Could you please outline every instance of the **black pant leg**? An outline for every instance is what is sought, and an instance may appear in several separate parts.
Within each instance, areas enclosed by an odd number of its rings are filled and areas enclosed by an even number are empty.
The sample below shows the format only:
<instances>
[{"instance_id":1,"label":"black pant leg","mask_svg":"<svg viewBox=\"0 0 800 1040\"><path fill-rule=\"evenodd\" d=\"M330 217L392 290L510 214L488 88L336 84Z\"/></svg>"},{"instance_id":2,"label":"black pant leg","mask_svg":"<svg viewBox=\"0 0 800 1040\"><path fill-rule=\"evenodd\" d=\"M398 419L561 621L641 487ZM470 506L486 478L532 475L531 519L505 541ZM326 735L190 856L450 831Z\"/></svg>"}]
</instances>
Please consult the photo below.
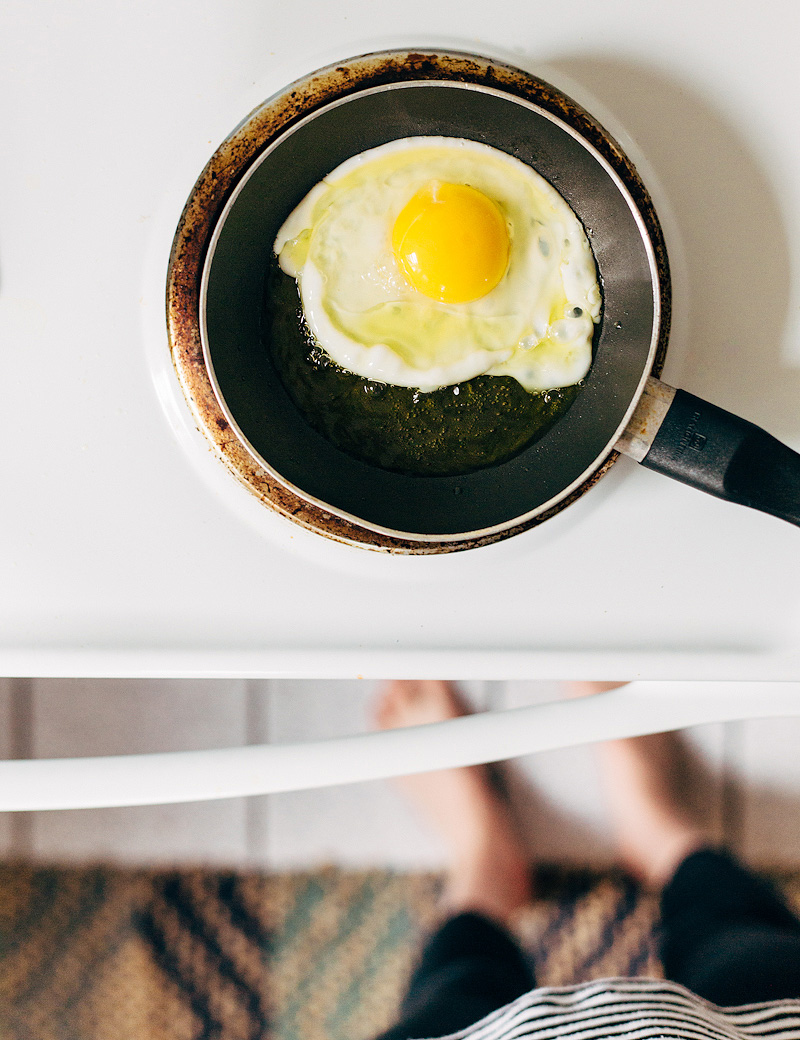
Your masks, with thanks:
<instances>
[{"instance_id":1,"label":"black pant leg","mask_svg":"<svg viewBox=\"0 0 800 1040\"><path fill-rule=\"evenodd\" d=\"M770 1000L800 997L800 922L791 912L773 887L747 870L726 853L705 849L692 854L681 865L662 895L662 961L667 977L720 1006L732 1006Z\"/></svg>"},{"instance_id":2,"label":"black pant leg","mask_svg":"<svg viewBox=\"0 0 800 1040\"><path fill-rule=\"evenodd\" d=\"M471 1025L535 987L532 970L518 945L509 933L499 925L476 913L463 913L447 920L428 940L402 1005L400 1022L381 1036L378 1040L406 1040L445 1036Z\"/></svg>"}]
</instances>

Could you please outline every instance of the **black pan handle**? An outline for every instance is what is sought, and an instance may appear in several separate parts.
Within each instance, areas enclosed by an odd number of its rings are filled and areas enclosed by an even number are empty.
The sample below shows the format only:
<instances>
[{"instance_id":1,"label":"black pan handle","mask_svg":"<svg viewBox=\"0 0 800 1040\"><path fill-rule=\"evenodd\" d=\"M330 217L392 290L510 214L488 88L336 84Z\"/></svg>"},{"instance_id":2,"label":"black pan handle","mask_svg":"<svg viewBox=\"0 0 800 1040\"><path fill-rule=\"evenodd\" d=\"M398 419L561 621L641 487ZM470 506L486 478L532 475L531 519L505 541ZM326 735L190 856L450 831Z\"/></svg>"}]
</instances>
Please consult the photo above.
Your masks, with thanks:
<instances>
[{"instance_id":1,"label":"black pan handle","mask_svg":"<svg viewBox=\"0 0 800 1040\"><path fill-rule=\"evenodd\" d=\"M756 425L680 389L676 390L651 377L626 430L615 447L647 467L718 497L768 513L800 526L800 455Z\"/></svg>"}]
</instances>

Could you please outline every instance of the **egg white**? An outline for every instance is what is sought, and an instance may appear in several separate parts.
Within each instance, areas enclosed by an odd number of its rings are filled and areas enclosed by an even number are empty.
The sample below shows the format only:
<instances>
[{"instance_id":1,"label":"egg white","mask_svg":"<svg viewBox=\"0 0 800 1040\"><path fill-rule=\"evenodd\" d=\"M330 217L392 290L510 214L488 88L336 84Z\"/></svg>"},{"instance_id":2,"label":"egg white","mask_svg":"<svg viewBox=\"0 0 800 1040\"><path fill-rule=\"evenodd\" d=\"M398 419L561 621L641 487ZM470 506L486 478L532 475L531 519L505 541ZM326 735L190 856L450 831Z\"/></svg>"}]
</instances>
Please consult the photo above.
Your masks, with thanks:
<instances>
[{"instance_id":1,"label":"egg white","mask_svg":"<svg viewBox=\"0 0 800 1040\"><path fill-rule=\"evenodd\" d=\"M584 229L563 197L530 167L508 154L481 143L455 138L421 137L396 140L347 160L316 185L293 211L275 236L274 248L282 269L297 279L305 318L316 341L341 367L369 379L428 391L484 374L513 376L530 392L570 385L583 379L591 366L593 327L600 317L601 298L594 261ZM509 267L499 284L483 297L467 304L440 303L418 292L405 280L390 245L394 221L412 196L433 180L471 185L496 203L506 219L510 240Z\"/></svg>"}]
</instances>

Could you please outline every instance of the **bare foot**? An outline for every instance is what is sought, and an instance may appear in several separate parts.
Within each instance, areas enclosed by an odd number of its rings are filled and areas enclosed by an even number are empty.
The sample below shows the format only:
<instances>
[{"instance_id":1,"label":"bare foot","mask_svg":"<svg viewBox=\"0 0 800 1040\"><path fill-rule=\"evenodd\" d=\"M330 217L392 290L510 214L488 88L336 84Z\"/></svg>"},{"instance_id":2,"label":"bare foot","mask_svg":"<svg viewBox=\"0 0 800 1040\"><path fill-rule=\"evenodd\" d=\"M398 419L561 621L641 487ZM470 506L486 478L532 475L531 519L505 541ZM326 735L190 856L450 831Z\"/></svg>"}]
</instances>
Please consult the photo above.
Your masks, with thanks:
<instances>
[{"instance_id":1,"label":"bare foot","mask_svg":"<svg viewBox=\"0 0 800 1040\"><path fill-rule=\"evenodd\" d=\"M673 732L605 742L597 746L605 787L622 859L629 870L644 883L653 887L663 887L686 856L707 843L699 827L692 821L682 805L680 795L680 768L683 757L681 738ZM565 686L565 696L577 697L600 693L625 685L621 683L570 683Z\"/></svg>"},{"instance_id":2,"label":"bare foot","mask_svg":"<svg viewBox=\"0 0 800 1040\"><path fill-rule=\"evenodd\" d=\"M563 684L564 695L568 698L573 699L609 691L627 685L627 682L621 682L617 681L605 682L574 681Z\"/></svg>"},{"instance_id":3,"label":"bare foot","mask_svg":"<svg viewBox=\"0 0 800 1040\"><path fill-rule=\"evenodd\" d=\"M529 864L508 807L491 783L486 767L474 766L435 771L399 778L397 785L442 836L452 857L443 902L450 913L477 911L507 924L519 908L529 901L531 893ZM380 692L375 712L375 724L383 730L443 721L466 714L471 710L453 684L435 680L389 682Z\"/></svg>"}]
</instances>

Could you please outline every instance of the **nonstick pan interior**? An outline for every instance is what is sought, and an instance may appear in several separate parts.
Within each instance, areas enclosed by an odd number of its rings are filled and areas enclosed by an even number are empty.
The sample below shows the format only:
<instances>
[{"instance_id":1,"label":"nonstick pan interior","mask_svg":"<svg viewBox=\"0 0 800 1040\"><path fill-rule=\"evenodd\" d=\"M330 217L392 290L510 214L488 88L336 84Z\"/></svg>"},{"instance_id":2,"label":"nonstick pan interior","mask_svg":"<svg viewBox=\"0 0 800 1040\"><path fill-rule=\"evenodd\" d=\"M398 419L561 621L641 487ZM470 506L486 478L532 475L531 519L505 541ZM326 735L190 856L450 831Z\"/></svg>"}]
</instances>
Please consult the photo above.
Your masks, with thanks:
<instances>
[{"instance_id":1,"label":"nonstick pan interior","mask_svg":"<svg viewBox=\"0 0 800 1040\"><path fill-rule=\"evenodd\" d=\"M607 162L569 126L533 105L500 91L460 83L411 81L369 89L326 106L290 129L264 152L243 178L219 222L205 266L201 316L204 352L219 401L229 422L270 473L305 496L361 524L416 537L457 536L500 528L552 505L580 483L606 458L653 362L659 335L661 289L653 247L635 202ZM532 166L562 193L585 226L595 255L603 294L603 313L593 366L584 388L566 415L539 441L501 465L454 477L410 477L367 465L338 450L307 424L289 399L265 349L260 328L265 277L276 231L295 204L329 171L354 154L401 137L439 135L470 138L504 150Z\"/></svg>"}]
</instances>

